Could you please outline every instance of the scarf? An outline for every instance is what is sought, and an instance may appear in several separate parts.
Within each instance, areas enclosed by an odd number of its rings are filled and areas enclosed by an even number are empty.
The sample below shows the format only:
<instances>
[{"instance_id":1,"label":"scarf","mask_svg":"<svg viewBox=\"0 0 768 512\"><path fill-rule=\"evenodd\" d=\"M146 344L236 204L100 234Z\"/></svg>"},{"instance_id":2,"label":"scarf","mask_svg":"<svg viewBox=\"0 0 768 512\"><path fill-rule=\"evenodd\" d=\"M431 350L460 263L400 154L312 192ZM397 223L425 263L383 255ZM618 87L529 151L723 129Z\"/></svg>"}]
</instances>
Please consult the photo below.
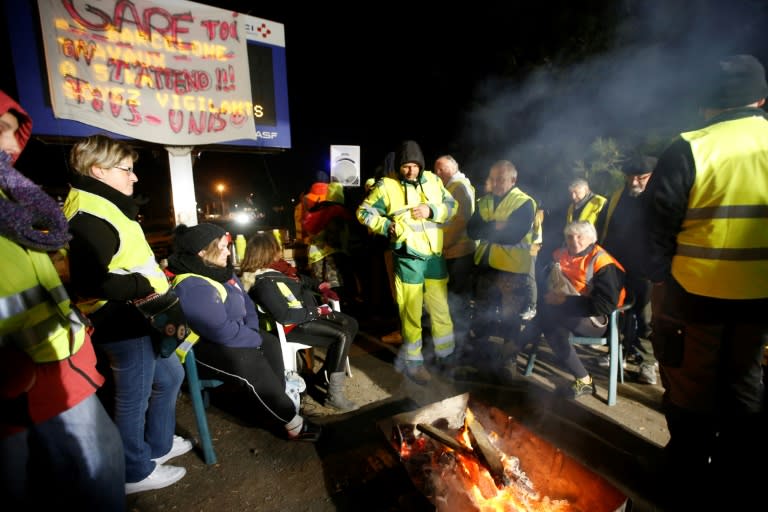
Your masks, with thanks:
<instances>
[{"instance_id":1,"label":"scarf","mask_svg":"<svg viewBox=\"0 0 768 512\"><path fill-rule=\"evenodd\" d=\"M233 277L234 273L234 268L231 262L228 262L226 267L221 267L210 265L205 262L197 255L184 252L170 254L168 261L168 268L173 274L177 274L191 273L204 276L220 283L225 283Z\"/></svg>"},{"instance_id":2,"label":"scarf","mask_svg":"<svg viewBox=\"0 0 768 512\"><path fill-rule=\"evenodd\" d=\"M4 193L0 198L0 235L26 248L48 252L57 250L65 246L71 237L68 231L68 223L61 209L55 200L46 193L36 184L23 175L12 166L12 157L0 150L0 188Z\"/></svg>"},{"instance_id":3,"label":"scarf","mask_svg":"<svg viewBox=\"0 0 768 512\"><path fill-rule=\"evenodd\" d=\"M293 266L284 259L281 259L277 261L272 263L269 268L276 270L282 273L296 281L300 281L297 268Z\"/></svg>"}]
</instances>

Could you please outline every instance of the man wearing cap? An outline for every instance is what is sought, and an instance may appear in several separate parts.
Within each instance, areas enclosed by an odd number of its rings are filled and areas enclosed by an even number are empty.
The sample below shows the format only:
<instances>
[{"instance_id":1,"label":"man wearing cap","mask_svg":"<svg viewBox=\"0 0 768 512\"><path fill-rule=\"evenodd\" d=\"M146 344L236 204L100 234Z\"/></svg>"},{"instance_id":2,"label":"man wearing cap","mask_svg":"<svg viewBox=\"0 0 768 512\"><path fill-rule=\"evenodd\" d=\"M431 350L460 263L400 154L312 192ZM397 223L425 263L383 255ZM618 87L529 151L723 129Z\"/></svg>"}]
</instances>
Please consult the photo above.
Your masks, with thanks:
<instances>
[{"instance_id":1,"label":"man wearing cap","mask_svg":"<svg viewBox=\"0 0 768 512\"><path fill-rule=\"evenodd\" d=\"M762 350L768 331L768 132L768 120L762 108L768 95L764 67L751 55L735 55L722 59L703 83L712 87L701 103L706 124L699 129L682 133L663 153L648 184L650 250L647 274L653 282L653 347L661 369L664 411L671 437L665 451L670 480L675 482L673 495L683 497L686 509L697 509L690 499L702 499L702 509L709 509L715 493L728 493L730 510L756 508L765 474L747 467L746 458L764 462L766 453L763 407ZM680 488L682 481L691 482L691 489Z\"/></svg>"},{"instance_id":2,"label":"man wearing cap","mask_svg":"<svg viewBox=\"0 0 768 512\"><path fill-rule=\"evenodd\" d=\"M656 368L653 362L645 361L641 354L646 352L639 339L648 339L651 332L651 313L650 302L652 286L643 273L647 251L647 238L636 235L647 227L644 190L658 161L655 157L639 153L632 153L621 166L625 176L625 183L611 195L607 207L601 210L596 225L600 244L623 265L625 272L625 287L634 304L629 312L634 326L623 339L623 353L625 360L639 365L638 381L647 384L656 384ZM608 367L608 357L600 360L600 366Z\"/></svg>"}]
</instances>

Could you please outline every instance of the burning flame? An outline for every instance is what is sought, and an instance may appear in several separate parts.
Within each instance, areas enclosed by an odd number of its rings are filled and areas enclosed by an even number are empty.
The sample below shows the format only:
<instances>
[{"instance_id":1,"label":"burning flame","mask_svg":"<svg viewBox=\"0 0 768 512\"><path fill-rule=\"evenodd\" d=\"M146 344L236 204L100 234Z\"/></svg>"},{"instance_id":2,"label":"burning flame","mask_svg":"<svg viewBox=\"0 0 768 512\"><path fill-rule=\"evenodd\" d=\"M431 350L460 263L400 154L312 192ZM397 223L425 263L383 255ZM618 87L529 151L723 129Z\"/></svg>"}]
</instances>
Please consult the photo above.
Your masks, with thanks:
<instances>
[{"instance_id":1,"label":"burning flame","mask_svg":"<svg viewBox=\"0 0 768 512\"><path fill-rule=\"evenodd\" d=\"M533 484L522 470L517 457L502 454L501 458L505 475L511 483L500 488L487 468L476 457L459 453L444 445L431 441L425 436L420 436L413 439L402 439L400 454L403 461L414 458L419 459L431 452L431 456L421 470L430 476L427 483L431 488L432 500L438 512L525 512L534 511L557 512L573 511L573 508L567 500L553 500L536 492ZM468 427L474 417L469 407L466 412L464 425L455 435L455 439L472 451L471 435ZM495 442L498 438L498 433L492 432L488 436Z\"/></svg>"}]
</instances>

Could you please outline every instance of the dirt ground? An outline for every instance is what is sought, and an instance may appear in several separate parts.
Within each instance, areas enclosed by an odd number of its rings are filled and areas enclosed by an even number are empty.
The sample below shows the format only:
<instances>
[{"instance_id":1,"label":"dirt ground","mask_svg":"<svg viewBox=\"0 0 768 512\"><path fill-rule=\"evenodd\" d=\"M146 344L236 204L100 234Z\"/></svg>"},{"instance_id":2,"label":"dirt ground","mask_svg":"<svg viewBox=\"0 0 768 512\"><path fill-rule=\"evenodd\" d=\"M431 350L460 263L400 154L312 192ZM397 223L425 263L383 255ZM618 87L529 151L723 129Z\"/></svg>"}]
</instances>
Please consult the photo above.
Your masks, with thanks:
<instances>
[{"instance_id":1,"label":"dirt ground","mask_svg":"<svg viewBox=\"0 0 768 512\"><path fill-rule=\"evenodd\" d=\"M619 385L617 405L607 407L606 371L592 364L600 353L592 348L579 348L598 384L598 397L587 396L575 401L557 397L552 386L563 379L546 351L539 356L534 375L501 385L477 379L459 381L436 376L428 386L418 386L394 371L392 363L397 347L381 343L379 336L387 331L364 325L350 353L353 377L347 380L348 396L363 406L358 410L341 415L322 407L311 395L303 398L303 414L324 426L323 436L317 444L290 442L247 421L238 406L228 403L224 395L214 395L207 414L218 462L206 466L198 449L172 461L187 468L188 474L180 482L167 488L128 496L129 510L144 512L178 510L186 512L255 511L427 511L435 508L415 487L378 422L391 417L467 391L475 399L503 410L594 472L602 476L629 498L633 512L663 510L655 490L653 469L669 436L659 408L662 387L633 383L635 368L626 370L626 382ZM178 402L177 431L199 442L189 397L184 392Z\"/></svg>"}]
</instances>

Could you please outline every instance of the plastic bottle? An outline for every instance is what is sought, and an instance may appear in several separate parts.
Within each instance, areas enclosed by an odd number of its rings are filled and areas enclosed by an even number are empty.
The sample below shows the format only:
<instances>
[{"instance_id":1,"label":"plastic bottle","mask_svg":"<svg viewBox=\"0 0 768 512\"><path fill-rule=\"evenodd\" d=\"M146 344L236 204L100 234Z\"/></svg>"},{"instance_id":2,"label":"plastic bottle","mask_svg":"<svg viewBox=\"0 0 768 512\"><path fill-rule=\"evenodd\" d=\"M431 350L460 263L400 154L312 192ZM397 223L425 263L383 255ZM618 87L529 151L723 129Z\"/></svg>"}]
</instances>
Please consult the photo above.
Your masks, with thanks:
<instances>
[{"instance_id":1,"label":"plastic bottle","mask_svg":"<svg viewBox=\"0 0 768 512\"><path fill-rule=\"evenodd\" d=\"M246 249L246 240L243 234L237 234L235 242L236 254L238 262L242 262L244 258Z\"/></svg>"}]
</instances>

